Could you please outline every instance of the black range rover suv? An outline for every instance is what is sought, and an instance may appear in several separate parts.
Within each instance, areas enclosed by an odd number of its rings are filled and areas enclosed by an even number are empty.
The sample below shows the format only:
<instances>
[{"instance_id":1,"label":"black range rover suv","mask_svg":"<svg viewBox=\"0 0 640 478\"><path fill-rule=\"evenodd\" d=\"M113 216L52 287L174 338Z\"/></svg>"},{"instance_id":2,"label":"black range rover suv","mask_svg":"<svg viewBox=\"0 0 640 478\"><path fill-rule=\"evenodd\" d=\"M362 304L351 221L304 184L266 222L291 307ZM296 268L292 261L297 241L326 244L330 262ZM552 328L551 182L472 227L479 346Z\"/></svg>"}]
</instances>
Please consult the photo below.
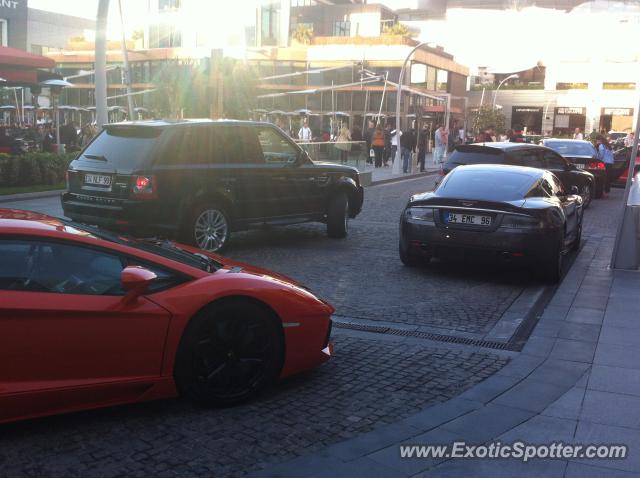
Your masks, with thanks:
<instances>
[{"instance_id":1,"label":"black range rover suv","mask_svg":"<svg viewBox=\"0 0 640 478\"><path fill-rule=\"evenodd\" d=\"M177 121L149 121L109 124L79 155L69 166L67 190L61 198L65 216L77 221L125 231L135 235L153 234L174 237L210 251L220 250L228 243L231 232L268 224L280 225L314 221L326 223L328 236L338 238L346 237L348 218L354 218L362 209L363 191L356 168L313 162L304 150L292 141L278 128L268 123L222 120L181 120Z\"/></svg>"}]
</instances>

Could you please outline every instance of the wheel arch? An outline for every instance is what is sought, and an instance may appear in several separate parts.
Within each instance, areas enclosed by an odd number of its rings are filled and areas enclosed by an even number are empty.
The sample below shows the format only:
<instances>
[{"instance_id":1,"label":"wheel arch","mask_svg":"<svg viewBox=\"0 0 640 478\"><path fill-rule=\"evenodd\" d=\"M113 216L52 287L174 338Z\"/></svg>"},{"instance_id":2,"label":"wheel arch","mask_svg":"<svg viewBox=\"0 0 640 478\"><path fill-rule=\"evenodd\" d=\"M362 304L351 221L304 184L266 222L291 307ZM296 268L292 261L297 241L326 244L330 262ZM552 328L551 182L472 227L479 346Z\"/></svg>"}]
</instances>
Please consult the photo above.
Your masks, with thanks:
<instances>
[{"instance_id":1,"label":"wheel arch","mask_svg":"<svg viewBox=\"0 0 640 478\"><path fill-rule=\"evenodd\" d=\"M330 198L339 192L343 192L347 194L349 205L349 216L354 218L357 213L356 211L359 211L359 207L358 203L359 199L358 188L355 181L349 177L343 176L337 180L334 188L330 197Z\"/></svg>"},{"instance_id":2,"label":"wheel arch","mask_svg":"<svg viewBox=\"0 0 640 478\"><path fill-rule=\"evenodd\" d=\"M194 193L183 200L180 209L180 215L179 222L181 231L187 226L196 207L212 203L221 205L229 216L229 220L233 223L235 215L235 212L232 198L220 191L210 191L199 190Z\"/></svg>"}]
</instances>

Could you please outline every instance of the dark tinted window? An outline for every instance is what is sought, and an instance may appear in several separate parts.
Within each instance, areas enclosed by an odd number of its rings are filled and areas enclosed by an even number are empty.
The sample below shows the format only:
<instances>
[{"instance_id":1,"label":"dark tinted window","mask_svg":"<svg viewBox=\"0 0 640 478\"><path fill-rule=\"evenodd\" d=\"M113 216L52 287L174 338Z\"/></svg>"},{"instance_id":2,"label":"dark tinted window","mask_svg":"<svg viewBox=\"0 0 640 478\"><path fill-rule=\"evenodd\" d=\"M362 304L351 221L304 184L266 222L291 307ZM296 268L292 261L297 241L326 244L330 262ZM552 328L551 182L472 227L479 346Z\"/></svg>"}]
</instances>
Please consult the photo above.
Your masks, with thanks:
<instances>
[{"instance_id":1,"label":"dark tinted window","mask_svg":"<svg viewBox=\"0 0 640 478\"><path fill-rule=\"evenodd\" d=\"M566 160L560 156L556 153L549 151L545 151L544 154L545 165L546 169L555 170L564 170L566 167Z\"/></svg>"},{"instance_id":2,"label":"dark tinted window","mask_svg":"<svg viewBox=\"0 0 640 478\"><path fill-rule=\"evenodd\" d=\"M298 156L298 149L288 140L283 135L273 128L267 127L262 127L257 129L260 143L265 162L271 164L285 164L295 162Z\"/></svg>"},{"instance_id":3,"label":"dark tinted window","mask_svg":"<svg viewBox=\"0 0 640 478\"><path fill-rule=\"evenodd\" d=\"M563 156L570 156L574 155L585 156L592 156L596 154L595 148L591 144L578 142L564 141L549 141L544 144Z\"/></svg>"},{"instance_id":4,"label":"dark tinted window","mask_svg":"<svg viewBox=\"0 0 640 478\"><path fill-rule=\"evenodd\" d=\"M213 147L219 144L219 134L216 128L199 126L175 128L171 133L160 159L160 164L174 165L189 164L207 164L224 161L219 147Z\"/></svg>"},{"instance_id":5,"label":"dark tinted window","mask_svg":"<svg viewBox=\"0 0 640 478\"><path fill-rule=\"evenodd\" d=\"M513 158L514 164L521 166L536 168L545 168L545 165L539 151L531 150L524 150L522 151L514 152L511 157Z\"/></svg>"},{"instance_id":6,"label":"dark tinted window","mask_svg":"<svg viewBox=\"0 0 640 478\"><path fill-rule=\"evenodd\" d=\"M104 160L108 161L109 165L118 168L132 169L141 164L148 158L157 141L162 131L158 128L124 127L108 128L98 135L98 136L88 147L83 153L83 156L95 160Z\"/></svg>"},{"instance_id":7,"label":"dark tinted window","mask_svg":"<svg viewBox=\"0 0 640 478\"><path fill-rule=\"evenodd\" d=\"M459 165L482 164L500 164L504 162L504 157L502 151L498 151L497 153L486 152L481 150L477 151L461 151L455 150L449 157L446 163L457 166Z\"/></svg>"},{"instance_id":8,"label":"dark tinted window","mask_svg":"<svg viewBox=\"0 0 640 478\"><path fill-rule=\"evenodd\" d=\"M27 292L37 292L86 295L124 295L125 291L121 288L121 272L127 265L140 265L155 273L158 277L147 290L151 293L179 283L181 279L172 272L156 266L147 264L140 261L101 250L68 243L16 239L0 241L0 256L7 259L0 270L0 289Z\"/></svg>"},{"instance_id":9,"label":"dark tinted window","mask_svg":"<svg viewBox=\"0 0 640 478\"><path fill-rule=\"evenodd\" d=\"M550 183L549 183L546 179L541 182L541 188L544 197L551 197L553 194L553 189Z\"/></svg>"},{"instance_id":10,"label":"dark tinted window","mask_svg":"<svg viewBox=\"0 0 640 478\"><path fill-rule=\"evenodd\" d=\"M470 169L455 169L445 179L437 189L437 194L443 197L476 199L494 201L510 201L524 198L536 180L529 175L515 171L501 171L493 169L486 170Z\"/></svg>"},{"instance_id":11,"label":"dark tinted window","mask_svg":"<svg viewBox=\"0 0 640 478\"><path fill-rule=\"evenodd\" d=\"M258 164L264 163L264 159L258 138L255 128L248 126L228 126L224 128L224 140L226 153L231 162L241 163Z\"/></svg>"},{"instance_id":12,"label":"dark tinted window","mask_svg":"<svg viewBox=\"0 0 640 478\"><path fill-rule=\"evenodd\" d=\"M549 179L551 183L553 194L560 195L564 195L564 189L562 184L555 175L550 175Z\"/></svg>"}]
</instances>

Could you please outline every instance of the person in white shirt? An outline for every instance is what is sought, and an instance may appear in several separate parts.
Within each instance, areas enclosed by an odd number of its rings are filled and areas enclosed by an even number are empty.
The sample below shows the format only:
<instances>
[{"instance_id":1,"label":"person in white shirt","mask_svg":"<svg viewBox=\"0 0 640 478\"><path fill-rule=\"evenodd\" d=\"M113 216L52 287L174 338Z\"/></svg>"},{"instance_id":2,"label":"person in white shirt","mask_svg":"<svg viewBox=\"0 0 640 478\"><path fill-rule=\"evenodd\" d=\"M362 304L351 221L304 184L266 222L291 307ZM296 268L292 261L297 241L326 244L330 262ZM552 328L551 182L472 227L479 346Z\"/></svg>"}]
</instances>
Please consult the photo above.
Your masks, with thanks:
<instances>
[{"instance_id":1,"label":"person in white shirt","mask_svg":"<svg viewBox=\"0 0 640 478\"><path fill-rule=\"evenodd\" d=\"M583 140L584 138L580 128L575 128L573 138L575 140Z\"/></svg>"},{"instance_id":2,"label":"person in white shirt","mask_svg":"<svg viewBox=\"0 0 640 478\"><path fill-rule=\"evenodd\" d=\"M634 139L634 137L635 135L633 131L628 133L624 140L624 146L628 148L629 148L633 147Z\"/></svg>"},{"instance_id":3,"label":"person in white shirt","mask_svg":"<svg viewBox=\"0 0 640 478\"><path fill-rule=\"evenodd\" d=\"M303 123L303 125L300 129L298 133L298 138L303 141L308 142L312 141L312 132L308 125L308 121L305 119Z\"/></svg>"},{"instance_id":4,"label":"person in white shirt","mask_svg":"<svg viewBox=\"0 0 640 478\"><path fill-rule=\"evenodd\" d=\"M398 129L394 129L390 132L391 140L391 148L392 152L391 155L392 165L394 161L395 161L398 149L400 146L400 136L404 133Z\"/></svg>"}]
</instances>

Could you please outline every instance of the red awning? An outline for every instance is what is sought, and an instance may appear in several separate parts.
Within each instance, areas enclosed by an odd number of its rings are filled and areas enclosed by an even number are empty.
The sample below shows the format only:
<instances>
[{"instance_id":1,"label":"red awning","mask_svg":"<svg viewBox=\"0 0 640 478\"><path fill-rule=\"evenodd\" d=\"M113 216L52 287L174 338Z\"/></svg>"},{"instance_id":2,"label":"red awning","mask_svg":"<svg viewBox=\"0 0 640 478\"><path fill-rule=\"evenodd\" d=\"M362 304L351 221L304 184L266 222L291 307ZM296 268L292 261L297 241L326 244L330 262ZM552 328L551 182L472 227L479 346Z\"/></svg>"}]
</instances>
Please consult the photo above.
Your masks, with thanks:
<instances>
[{"instance_id":1,"label":"red awning","mask_svg":"<svg viewBox=\"0 0 640 478\"><path fill-rule=\"evenodd\" d=\"M55 61L46 57L30 53L17 49L9 47L0 47L0 67L7 68L7 67L28 68L55 68Z\"/></svg>"}]
</instances>

